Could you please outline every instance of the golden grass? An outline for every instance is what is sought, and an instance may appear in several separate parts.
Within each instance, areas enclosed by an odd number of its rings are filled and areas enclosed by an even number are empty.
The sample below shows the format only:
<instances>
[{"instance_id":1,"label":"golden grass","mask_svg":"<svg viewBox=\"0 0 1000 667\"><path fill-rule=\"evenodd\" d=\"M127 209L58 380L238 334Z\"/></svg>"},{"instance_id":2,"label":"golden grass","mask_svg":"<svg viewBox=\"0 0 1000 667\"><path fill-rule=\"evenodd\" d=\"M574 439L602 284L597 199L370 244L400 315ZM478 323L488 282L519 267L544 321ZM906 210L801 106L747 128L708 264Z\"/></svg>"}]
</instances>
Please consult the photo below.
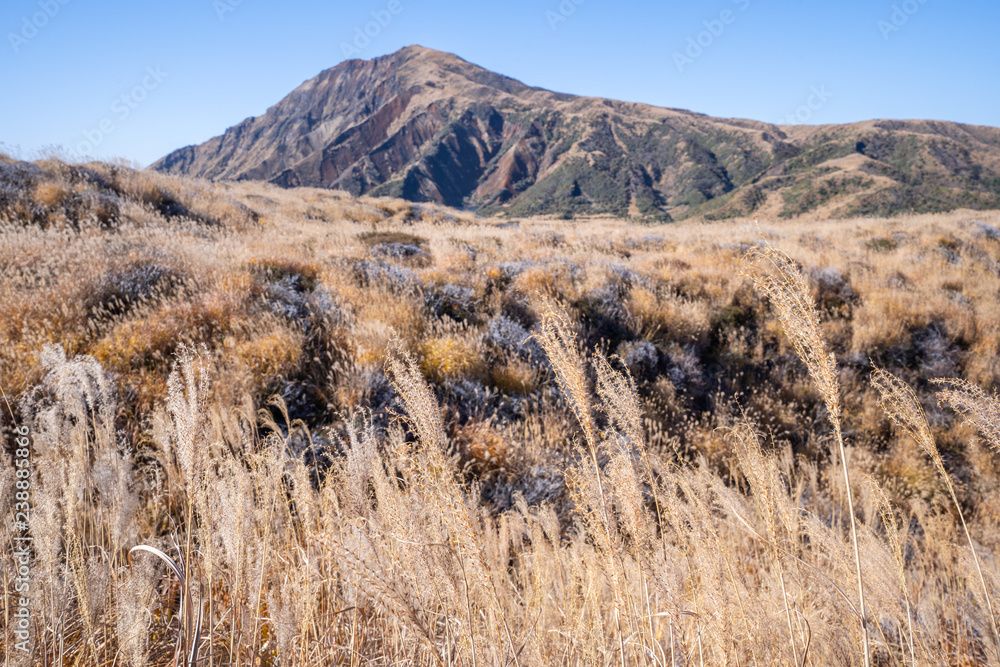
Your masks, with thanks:
<instances>
[{"instance_id":1,"label":"golden grass","mask_svg":"<svg viewBox=\"0 0 1000 667\"><path fill-rule=\"evenodd\" d=\"M493 366L490 371L492 382L501 393L519 395L528 395L532 393L538 388L540 379L538 370L530 364L516 359L511 359L504 363L499 363Z\"/></svg>"},{"instance_id":2,"label":"golden grass","mask_svg":"<svg viewBox=\"0 0 1000 667\"><path fill-rule=\"evenodd\" d=\"M77 167L49 162L0 213L0 372L20 421L32 429L32 653L23 658L12 645L12 560L0 561L6 591L0 650L8 664L168 664L197 652L198 664L655 665L996 664L1000 496L999 308L1000 214L968 212L887 220L791 221L760 232L749 221L645 227L614 220L523 220L515 227L434 206L248 183L212 184L96 163ZM0 467L0 515L12 511L13 469ZM378 250L387 244L420 246L419 260ZM157 555L136 545L154 547L178 564L182 580ZM13 525L3 523L0 541L10 545Z\"/></svg>"},{"instance_id":3,"label":"golden grass","mask_svg":"<svg viewBox=\"0 0 1000 667\"><path fill-rule=\"evenodd\" d=\"M478 375L484 373L484 365L478 356L474 346L461 338L452 336L430 338L419 344L420 368L423 375L432 381L439 382L449 379Z\"/></svg>"},{"instance_id":4,"label":"golden grass","mask_svg":"<svg viewBox=\"0 0 1000 667\"><path fill-rule=\"evenodd\" d=\"M53 208L60 205L69 193L68 189L62 184L54 182L44 182L37 185L34 192L34 200L42 206L49 208Z\"/></svg>"}]
</instances>

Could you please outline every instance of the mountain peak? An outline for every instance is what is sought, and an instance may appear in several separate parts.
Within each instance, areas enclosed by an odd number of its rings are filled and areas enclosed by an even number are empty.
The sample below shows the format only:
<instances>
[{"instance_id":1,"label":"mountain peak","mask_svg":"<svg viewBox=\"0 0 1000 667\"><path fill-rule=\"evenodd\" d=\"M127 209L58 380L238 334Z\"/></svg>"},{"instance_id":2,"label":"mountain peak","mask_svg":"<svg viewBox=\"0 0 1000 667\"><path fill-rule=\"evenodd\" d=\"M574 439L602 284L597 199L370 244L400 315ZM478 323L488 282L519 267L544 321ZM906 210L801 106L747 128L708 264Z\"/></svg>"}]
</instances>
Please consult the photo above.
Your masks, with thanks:
<instances>
[{"instance_id":1,"label":"mountain peak","mask_svg":"<svg viewBox=\"0 0 1000 667\"><path fill-rule=\"evenodd\" d=\"M174 151L152 166L156 170L215 179L261 179L287 187L304 185L340 189L356 194L384 195L513 214L610 215L668 220L695 215L722 217L759 212L785 216L809 211L824 216L942 210L959 206L1000 208L1000 129L927 121L872 121L840 126L782 127L748 120L720 119L685 111L552 92L482 68L453 54L411 44L395 52L367 60L347 60L305 82L261 116L248 119L203 144Z\"/></svg>"},{"instance_id":2,"label":"mountain peak","mask_svg":"<svg viewBox=\"0 0 1000 667\"><path fill-rule=\"evenodd\" d=\"M413 44L402 47L391 55L399 55L413 57L447 57L461 60L457 55L423 46L418 44Z\"/></svg>"}]
</instances>

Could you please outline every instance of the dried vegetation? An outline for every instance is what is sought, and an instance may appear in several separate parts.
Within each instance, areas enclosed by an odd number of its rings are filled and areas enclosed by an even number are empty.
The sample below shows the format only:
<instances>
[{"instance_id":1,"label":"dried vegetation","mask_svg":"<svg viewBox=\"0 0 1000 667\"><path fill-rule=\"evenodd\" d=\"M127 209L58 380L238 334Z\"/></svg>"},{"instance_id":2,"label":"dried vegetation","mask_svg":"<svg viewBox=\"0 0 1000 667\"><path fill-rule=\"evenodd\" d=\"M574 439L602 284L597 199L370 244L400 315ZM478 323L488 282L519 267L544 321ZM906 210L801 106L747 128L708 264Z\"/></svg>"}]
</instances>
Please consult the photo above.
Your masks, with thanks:
<instances>
[{"instance_id":1,"label":"dried vegetation","mask_svg":"<svg viewBox=\"0 0 1000 667\"><path fill-rule=\"evenodd\" d=\"M997 622L1000 497L1000 355L1000 217L989 213L784 224L760 231L750 221L646 227L610 220L497 222L434 206L248 183L209 184L103 164L22 163L0 158L0 377L32 439L32 639L30 656L18 653L9 621L0 629L0 652L8 664L202 664L653 665L1000 664ZM12 545L14 471L0 468L0 543ZM13 560L0 561L5 622L12 614Z\"/></svg>"}]
</instances>

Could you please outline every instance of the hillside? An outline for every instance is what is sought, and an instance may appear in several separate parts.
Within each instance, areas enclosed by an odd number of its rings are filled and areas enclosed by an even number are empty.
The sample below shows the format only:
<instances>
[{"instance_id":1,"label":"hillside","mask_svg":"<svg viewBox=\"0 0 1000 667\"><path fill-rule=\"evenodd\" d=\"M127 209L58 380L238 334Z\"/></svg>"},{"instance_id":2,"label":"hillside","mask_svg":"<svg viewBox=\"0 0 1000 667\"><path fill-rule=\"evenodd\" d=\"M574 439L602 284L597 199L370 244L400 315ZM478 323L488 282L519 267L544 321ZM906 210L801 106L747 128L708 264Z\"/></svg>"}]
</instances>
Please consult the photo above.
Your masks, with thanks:
<instances>
[{"instance_id":1,"label":"hillside","mask_svg":"<svg viewBox=\"0 0 1000 667\"><path fill-rule=\"evenodd\" d=\"M843 125L780 126L749 120L715 118L688 111L550 92L478 67L454 55L412 45L379 59L346 61L305 82L261 116L249 118L207 142L173 151L151 167L161 172L223 180L262 180L286 187L305 186L339 189L357 195L389 196L511 215L602 215L667 220L697 216L718 219L753 213L784 217L806 214L823 218L1000 207L1000 129L936 121L876 120Z\"/></svg>"},{"instance_id":2,"label":"hillside","mask_svg":"<svg viewBox=\"0 0 1000 667\"><path fill-rule=\"evenodd\" d=\"M220 183L100 163L18 162L0 154L0 379L23 438L5 437L5 459L28 462L0 467L0 517L23 512L23 469L29 469L31 521L0 521L0 542L13 545L29 530L37 550L29 558L36 640L22 664L168 665L201 624L201 664L347 664L362 654L390 664L506 664L592 666L625 646L627 664L669 664L670 654L703 664L863 664L854 567L863 570L872 664L991 665L992 625L956 511L961 507L988 582L998 581L1000 494L1000 404L987 393L1000 384L1000 212L961 211L886 219L729 221L656 226L616 218L573 220L488 218L431 204L251 181ZM817 305L806 332L835 359L834 389L817 388L789 336L803 335L777 301L758 292L763 235L800 267L795 303ZM925 421L916 443L870 379L877 364L913 387L907 407ZM838 395L855 511L850 508L829 409L829 395ZM183 564L184 584L139 545L153 547ZM17 626L0 623L0 655L16 655ZM10 587L20 572L3 559L0 578ZM853 556L850 516L857 520L861 545ZM942 377L963 377L973 384L934 385Z\"/></svg>"}]
</instances>

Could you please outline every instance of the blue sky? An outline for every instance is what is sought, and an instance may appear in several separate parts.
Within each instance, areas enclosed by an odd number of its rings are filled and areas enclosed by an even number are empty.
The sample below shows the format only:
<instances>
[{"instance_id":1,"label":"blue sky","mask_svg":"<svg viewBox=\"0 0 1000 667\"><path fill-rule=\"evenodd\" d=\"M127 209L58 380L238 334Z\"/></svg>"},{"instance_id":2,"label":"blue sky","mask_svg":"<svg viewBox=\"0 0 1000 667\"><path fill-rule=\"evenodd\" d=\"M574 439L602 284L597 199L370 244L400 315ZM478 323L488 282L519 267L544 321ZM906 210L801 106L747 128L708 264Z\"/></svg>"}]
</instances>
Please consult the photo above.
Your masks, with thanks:
<instances>
[{"instance_id":1,"label":"blue sky","mask_svg":"<svg viewBox=\"0 0 1000 667\"><path fill-rule=\"evenodd\" d=\"M1000 126L1000 4L994 0L739 0L628 2L601 0L442 0L273 1L257 0L5 0L0 7L1 149L30 159L47 147L59 146L84 158L122 157L146 165L177 147L204 141L249 116L260 114L305 80L351 56L371 58L413 43L455 53L474 63L536 85L560 91L689 109L713 115L779 122L831 123L880 118L929 118Z\"/></svg>"}]
</instances>

